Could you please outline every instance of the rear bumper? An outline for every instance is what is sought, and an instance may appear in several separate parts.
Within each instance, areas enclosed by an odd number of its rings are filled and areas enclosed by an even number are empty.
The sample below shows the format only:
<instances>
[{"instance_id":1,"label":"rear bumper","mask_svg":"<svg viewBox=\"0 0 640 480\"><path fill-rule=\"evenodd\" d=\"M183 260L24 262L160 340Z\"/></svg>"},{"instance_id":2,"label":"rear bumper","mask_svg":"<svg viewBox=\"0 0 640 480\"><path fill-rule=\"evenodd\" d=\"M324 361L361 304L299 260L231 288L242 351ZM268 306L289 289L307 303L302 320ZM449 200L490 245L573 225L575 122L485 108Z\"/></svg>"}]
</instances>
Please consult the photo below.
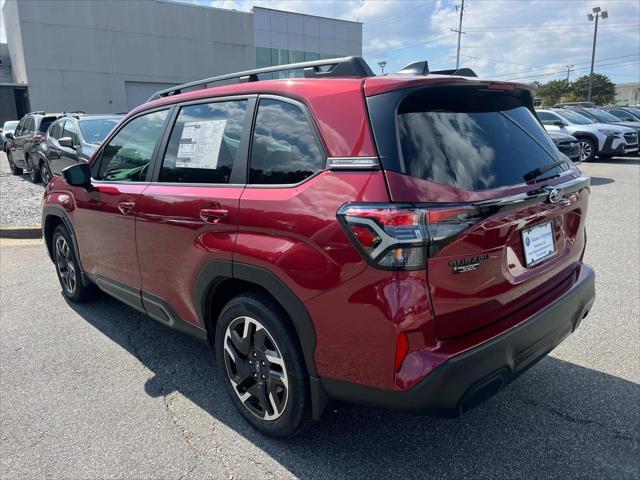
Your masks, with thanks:
<instances>
[{"instance_id":1,"label":"rear bumper","mask_svg":"<svg viewBox=\"0 0 640 480\"><path fill-rule=\"evenodd\" d=\"M583 264L577 281L567 293L538 313L499 336L444 362L416 386L406 391L391 391L325 378L321 379L323 388L329 397L345 401L399 410L424 412L439 416L455 417L494 394L550 352L575 330L592 307L595 297L595 275L592 269Z\"/></svg>"}]
</instances>

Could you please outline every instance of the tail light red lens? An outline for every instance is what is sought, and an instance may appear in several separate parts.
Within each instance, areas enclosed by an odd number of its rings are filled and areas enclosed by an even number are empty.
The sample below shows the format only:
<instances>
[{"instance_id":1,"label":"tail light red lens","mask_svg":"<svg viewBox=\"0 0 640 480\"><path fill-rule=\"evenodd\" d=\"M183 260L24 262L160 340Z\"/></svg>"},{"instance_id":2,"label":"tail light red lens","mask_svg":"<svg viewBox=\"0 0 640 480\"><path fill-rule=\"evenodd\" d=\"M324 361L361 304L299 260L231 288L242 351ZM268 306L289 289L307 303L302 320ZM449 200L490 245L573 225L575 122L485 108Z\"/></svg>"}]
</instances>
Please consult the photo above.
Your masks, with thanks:
<instances>
[{"instance_id":1,"label":"tail light red lens","mask_svg":"<svg viewBox=\"0 0 640 480\"><path fill-rule=\"evenodd\" d=\"M408 270L424 268L427 239L426 224L424 220L424 212L419 209L409 206L385 204L381 205L363 204L347 204L339 210L338 217L356 245L361 251L366 259L379 268L395 270Z\"/></svg>"},{"instance_id":2,"label":"tail light red lens","mask_svg":"<svg viewBox=\"0 0 640 480\"><path fill-rule=\"evenodd\" d=\"M37 134L39 135L34 135L33 140L36 143L40 143L46 138L42 135L41 135Z\"/></svg>"},{"instance_id":3,"label":"tail light red lens","mask_svg":"<svg viewBox=\"0 0 640 480\"><path fill-rule=\"evenodd\" d=\"M464 205L422 207L409 204L359 204L353 203L344 205L338 212L338 218L356 246L370 263L378 268L393 270L415 270L425 268L427 258L433 255L460 233L479 221L486 214L479 207Z\"/></svg>"}]
</instances>

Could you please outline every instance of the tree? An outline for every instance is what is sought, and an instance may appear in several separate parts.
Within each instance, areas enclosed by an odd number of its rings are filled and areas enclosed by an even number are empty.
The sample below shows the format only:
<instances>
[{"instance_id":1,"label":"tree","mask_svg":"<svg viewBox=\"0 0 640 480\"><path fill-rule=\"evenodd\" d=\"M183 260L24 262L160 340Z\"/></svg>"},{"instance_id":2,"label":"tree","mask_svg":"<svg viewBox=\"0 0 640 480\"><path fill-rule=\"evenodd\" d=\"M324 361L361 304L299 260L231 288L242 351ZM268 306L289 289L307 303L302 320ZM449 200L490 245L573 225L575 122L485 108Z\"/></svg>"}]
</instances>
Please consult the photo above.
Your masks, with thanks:
<instances>
[{"instance_id":1,"label":"tree","mask_svg":"<svg viewBox=\"0 0 640 480\"><path fill-rule=\"evenodd\" d=\"M571 91L572 84L565 79L560 80L552 80L538 87L538 95L542 97L543 105L546 106L551 106L559 102L561 96Z\"/></svg>"},{"instance_id":2,"label":"tree","mask_svg":"<svg viewBox=\"0 0 640 480\"><path fill-rule=\"evenodd\" d=\"M616 93L615 88L615 84L605 75L594 73L593 76L592 101L597 104L606 105L614 102ZM576 97L580 101L586 101L588 96L589 75L585 75L575 80L573 87Z\"/></svg>"}]
</instances>

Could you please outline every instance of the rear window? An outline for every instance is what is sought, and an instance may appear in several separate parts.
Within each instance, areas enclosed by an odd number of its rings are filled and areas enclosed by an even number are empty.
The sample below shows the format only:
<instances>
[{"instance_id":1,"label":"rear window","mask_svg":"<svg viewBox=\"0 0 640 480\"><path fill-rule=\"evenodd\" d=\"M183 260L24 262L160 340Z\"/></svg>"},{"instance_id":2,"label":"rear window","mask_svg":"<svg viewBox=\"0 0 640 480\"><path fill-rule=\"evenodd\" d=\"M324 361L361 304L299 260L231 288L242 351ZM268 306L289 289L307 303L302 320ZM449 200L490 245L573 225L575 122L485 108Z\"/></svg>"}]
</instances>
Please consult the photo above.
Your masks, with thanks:
<instances>
[{"instance_id":1,"label":"rear window","mask_svg":"<svg viewBox=\"0 0 640 480\"><path fill-rule=\"evenodd\" d=\"M534 115L515 94L477 89L449 88L445 89L423 89L409 95L399 106L397 120L401 171L414 177L466 190L483 190L524 183L525 175L540 167L563 159ZM560 172L564 167L558 166L546 173L544 178Z\"/></svg>"},{"instance_id":2,"label":"rear window","mask_svg":"<svg viewBox=\"0 0 640 480\"><path fill-rule=\"evenodd\" d=\"M39 133L40 132L47 132L49 126L58 118L54 117L43 117L38 128Z\"/></svg>"}]
</instances>

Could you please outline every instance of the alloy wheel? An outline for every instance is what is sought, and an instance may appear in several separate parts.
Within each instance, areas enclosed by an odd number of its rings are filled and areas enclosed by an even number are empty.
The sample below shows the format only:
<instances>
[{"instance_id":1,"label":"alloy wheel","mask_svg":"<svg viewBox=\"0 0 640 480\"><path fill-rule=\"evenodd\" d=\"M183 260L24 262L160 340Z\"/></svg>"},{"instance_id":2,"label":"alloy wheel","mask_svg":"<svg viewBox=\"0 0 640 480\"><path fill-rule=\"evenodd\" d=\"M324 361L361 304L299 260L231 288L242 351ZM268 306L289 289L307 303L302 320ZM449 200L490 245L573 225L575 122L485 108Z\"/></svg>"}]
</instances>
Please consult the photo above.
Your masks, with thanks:
<instances>
[{"instance_id":1,"label":"alloy wheel","mask_svg":"<svg viewBox=\"0 0 640 480\"><path fill-rule=\"evenodd\" d=\"M236 318L229 323L225 332L224 345L224 360L227 374L234 391L246 409L263 420L271 421L280 417L286 408L289 391L289 380L283 357L279 348L271 335L259 321L251 317L243 316Z\"/></svg>"},{"instance_id":2,"label":"alloy wheel","mask_svg":"<svg viewBox=\"0 0 640 480\"><path fill-rule=\"evenodd\" d=\"M61 234L56 238L55 245L55 252L56 264L60 277L63 288L71 295L75 292L76 286L76 271L75 266L69 245L66 240Z\"/></svg>"},{"instance_id":3,"label":"alloy wheel","mask_svg":"<svg viewBox=\"0 0 640 480\"><path fill-rule=\"evenodd\" d=\"M580 160L583 161L587 160L592 154L592 147L589 143L584 141L579 141L578 144L580 151Z\"/></svg>"},{"instance_id":4,"label":"alloy wheel","mask_svg":"<svg viewBox=\"0 0 640 480\"><path fill-rule=\"evenodd\" d=\"M51 181L52 177L45 163L41 163L40 170L42 181L45 186Z\"/></svg>"}]
</instances>

